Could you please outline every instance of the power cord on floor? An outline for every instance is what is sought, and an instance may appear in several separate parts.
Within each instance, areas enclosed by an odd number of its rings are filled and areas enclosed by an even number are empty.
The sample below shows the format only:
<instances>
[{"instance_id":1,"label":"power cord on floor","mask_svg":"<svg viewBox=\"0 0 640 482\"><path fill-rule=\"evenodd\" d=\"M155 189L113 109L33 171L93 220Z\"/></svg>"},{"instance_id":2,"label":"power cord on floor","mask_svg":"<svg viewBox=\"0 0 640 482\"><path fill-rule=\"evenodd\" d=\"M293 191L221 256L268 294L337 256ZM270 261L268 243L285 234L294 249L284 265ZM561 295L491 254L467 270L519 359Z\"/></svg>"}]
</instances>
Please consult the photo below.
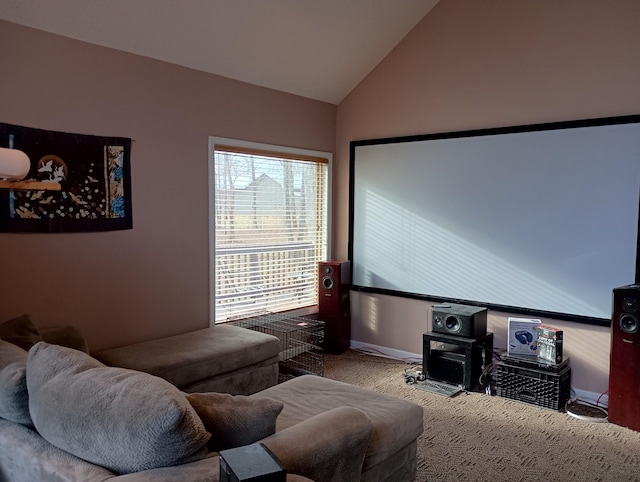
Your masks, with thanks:
<instances>
[{"instance_id":1,"label":"power cord on floor","mask_svg":"<svg viewBox=\"0 0 640 482\"><path fill-rule=\"evenodd\" d=\"M595 423L608 422L608 411L602 407L590 403L582 400L574 399L569 399L565 405L565 410L568 415L584 421Z\"/></svg>"},{"instance_id":2,"label":"power cord on floor","mask_svg":"<svg viewBox=\"0 0 640 482\"><path fill-rule=\"evenodd\" d=\"M496 391L495 387L496 385L495 374L497 363L493 362L485 366L479 378L479 382L487 395L495 395ZM405 383L413 385L419 382L426 380L426 376L422 371L422 366L416 365L404 369L403 375Z\"/></svg>"},{"instance_id":3,"label":"power cord on floor","mask_svg":"<svg viewBox=\"0 0 640 482\"><path fill-rule=\"evenodd\" d=\"M405 368L403 375L404 377L405 383L410 384L415 384L426 379L426 377L422 371L422 366L415 366L410 368Z\"/></svg>"},{"instance_id":4,"label":"power cord on floor","mask_svg":"<svg viewBox=\"0 0 640 482\"><path fill-rule=\"evenodd\" d=\"M486 395L492 396L496 394L496 385L497 383L495 375L497 368L497 362L493 361L495 362L488 363L483 369L481 374L479 378L479 382L480 386L484 388L484 391Z\"/></svg>"}]
</instances>

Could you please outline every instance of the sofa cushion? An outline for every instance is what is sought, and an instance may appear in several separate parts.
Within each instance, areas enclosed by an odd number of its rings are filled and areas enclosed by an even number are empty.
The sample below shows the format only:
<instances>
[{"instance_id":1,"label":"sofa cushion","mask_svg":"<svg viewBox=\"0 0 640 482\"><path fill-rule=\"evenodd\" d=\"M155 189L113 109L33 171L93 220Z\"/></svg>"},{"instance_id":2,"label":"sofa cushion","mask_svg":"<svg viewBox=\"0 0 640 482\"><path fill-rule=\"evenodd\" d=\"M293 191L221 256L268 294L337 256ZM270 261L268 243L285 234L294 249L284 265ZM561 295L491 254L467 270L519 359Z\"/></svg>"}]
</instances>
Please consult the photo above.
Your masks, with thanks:
<instances>
[{"instance_id":1,"label":"sofa cushion","mask_svg":"<svg viewBox=\"0 0 640 482\"><path fill-rule=\"evenodd\" d=\"M30 412L36 429L50 443L82 459L107 468L116 473L129 473L164 466L186 463L203 457L207 453L206 445L210 437L197 414L181 392L167 382L157 377L127 369L107 367L83 352L65 347L39 342L29 352L27 364L27 382Z\"/></svg>"},{"instance_id":2,"label":"sofa cushion","mask_svg":"<svg viewBox=\"0 0 640 482\"><path fill-rule=\"evenodd\" d=\"M29 412L26 376L27 352L21 348L13 344L6 341L0 340L0 417L21 424L31 426L32 422Z\"/></svg>"},{"instance_id":3,"label":"sofa cushion","mask_svg":"<svg viewBox=\"0 0 640 482\"><path fill-rule=\"evenodd\" d=\"M186 397L200 417L205 427L212 435L209 445L210 450L219 452L223 450L251 444L275 433L276 419L284 407L283 403L269 398L249 398L245 396L216 393L188 393Z\"/></svg>"},{"instance_id":4,"label":"sofa cushion","mask_svg":"<svg viewBox=\"0 0 640 482\"><path fill-rule=\"evenodd\" d=\"M30 316L26 314L6 321L0 324L0 339L10 342L26 350L28 350L36 343L42 340L42 338L38 330L32 322Z\"/></svg>"},{"instance_id":5,"label":"sofa cushion","mask_svg":"<svg viewBox=\"0 0 640 482\"><path fill-rule=\"evenodd\" d=\"M112 480L114 474L106 469L82 460L54 446L45 440L34 430L25 426L4 420L0 420L0 480L4 482L118 482L121 480Z\"/></svg>"},{"instance_id":6,"label":"sofa cushion","mask_svg":"<svg viewBox=\"0 0 640 482\"><path fill-rule=\"evenodd\" d=\"M337 407L318 414L264 439L260 443L270 450L280 463L288 472L300 474L318 481L360 481L364 457L371 437L373 425L370 419L363 411L353 407ZM400 480L406 481L410 479L379 479L374 480L390 482Z\"/></svg>"},{"instance_id":7,"label":"sofa cushion","mask_svg":"<svg viewBox=\"0 0 640 482\"><path fill-rule=\"evenodd\" d=\"M373 431L364 461L363 472L390 457L402 448L412 443L423 431L423 407L413 402L337 381L313 375L305 375L290 380L260 392L259 396L272 398L284 402L284 409L278 418L276 428L278 432L303 421L313 416L334 408L344 406L358 408L367 414L373 424ZM254 393L251 398L259 395Z\"/></svg>"},{"instance_id":8,"label":"sofa cushion","mask_svg":"<svg viewBox=\"0 0 640 482\"><path fill-rule=\"evenodd\" d=\"M280 350L280 341L274 336L232 325L222 324L216 326L164 338L152 340L98 352L93 356L107 365L133 369L159 376L181 388L189 386L206 379L234 372L238 369L260 364L273 358L277 361ZM204 390L188 390L192 392Z\"/></svg>"},{"instance_id":9,"label":"sofa cushion","mask_svg":"<svg viewBox=\"0 0 640 482\"><path fill-rule=\"evenodd\" d=\"M90 351L87 343L79 329L72 325L64 325L40 330L40 333L42 340L50 344L54 344L76 349L84 352L90 355Z\"/></svg>"}]
</instances>

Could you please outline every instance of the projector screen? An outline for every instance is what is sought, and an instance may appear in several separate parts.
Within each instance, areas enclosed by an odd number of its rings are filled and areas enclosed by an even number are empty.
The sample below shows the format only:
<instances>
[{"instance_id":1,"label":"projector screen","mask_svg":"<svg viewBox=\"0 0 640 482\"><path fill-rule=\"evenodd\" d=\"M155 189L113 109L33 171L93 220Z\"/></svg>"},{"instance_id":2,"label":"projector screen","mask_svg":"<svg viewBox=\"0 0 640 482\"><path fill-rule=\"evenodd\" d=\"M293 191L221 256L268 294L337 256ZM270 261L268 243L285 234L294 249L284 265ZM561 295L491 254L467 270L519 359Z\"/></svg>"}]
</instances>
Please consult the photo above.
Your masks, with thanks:
<instances>
[{"instance_id":1,"label":"projector screen","mask_svg":"<svg viewBox=\"0 0 640 482\"><path fill-rule=\"evenodd\" d=\"M610 324L612 288L637 282L640 175L640 115L610 118L351 142L349 257L352 263L352 289L436 301L460 302L510 312L604 325Z\"/></svg>"}]
</instances>

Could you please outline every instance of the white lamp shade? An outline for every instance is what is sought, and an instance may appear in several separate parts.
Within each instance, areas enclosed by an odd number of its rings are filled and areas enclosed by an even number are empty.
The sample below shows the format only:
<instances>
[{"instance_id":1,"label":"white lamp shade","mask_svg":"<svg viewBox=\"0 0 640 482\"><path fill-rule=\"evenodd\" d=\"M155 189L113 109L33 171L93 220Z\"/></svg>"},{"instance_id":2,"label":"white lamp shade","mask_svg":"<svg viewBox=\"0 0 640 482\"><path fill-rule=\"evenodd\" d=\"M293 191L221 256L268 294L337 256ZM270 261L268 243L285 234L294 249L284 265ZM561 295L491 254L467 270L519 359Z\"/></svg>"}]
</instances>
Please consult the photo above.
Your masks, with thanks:
<instances>
[{"instance_id":1,"label":"white lamp shade","mask_svg":"<svg viewBox=\"0 0 640 482\"><path fill-rule=\"evenodd\" d=\"M0 179L17 180L23 179L28 173L30 169L30 161L28 156L23 152L17 149L1 148L0 146Z\"/></svg>"}]
</instances>

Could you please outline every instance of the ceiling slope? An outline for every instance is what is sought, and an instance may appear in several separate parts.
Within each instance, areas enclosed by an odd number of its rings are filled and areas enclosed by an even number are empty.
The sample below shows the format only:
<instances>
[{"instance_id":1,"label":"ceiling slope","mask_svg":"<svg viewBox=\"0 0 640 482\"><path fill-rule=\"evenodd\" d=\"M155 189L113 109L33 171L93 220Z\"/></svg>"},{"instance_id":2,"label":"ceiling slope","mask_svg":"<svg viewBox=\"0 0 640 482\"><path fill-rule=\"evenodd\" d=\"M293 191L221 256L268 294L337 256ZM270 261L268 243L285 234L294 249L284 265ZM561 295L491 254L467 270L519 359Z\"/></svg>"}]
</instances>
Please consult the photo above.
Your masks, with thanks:
<instances>
[{"instance_id":1,"label":"ceiling slope","mask_svg":"<svg viewBox=\"0 0 640 482\"><path fill-rule=\"evenodd\" d=\"M99 45L116 49L330 103L337 104L371 71L436 4L438 0L111 0L0 0L0 19Z\"/></svg>"}]
</instances>

